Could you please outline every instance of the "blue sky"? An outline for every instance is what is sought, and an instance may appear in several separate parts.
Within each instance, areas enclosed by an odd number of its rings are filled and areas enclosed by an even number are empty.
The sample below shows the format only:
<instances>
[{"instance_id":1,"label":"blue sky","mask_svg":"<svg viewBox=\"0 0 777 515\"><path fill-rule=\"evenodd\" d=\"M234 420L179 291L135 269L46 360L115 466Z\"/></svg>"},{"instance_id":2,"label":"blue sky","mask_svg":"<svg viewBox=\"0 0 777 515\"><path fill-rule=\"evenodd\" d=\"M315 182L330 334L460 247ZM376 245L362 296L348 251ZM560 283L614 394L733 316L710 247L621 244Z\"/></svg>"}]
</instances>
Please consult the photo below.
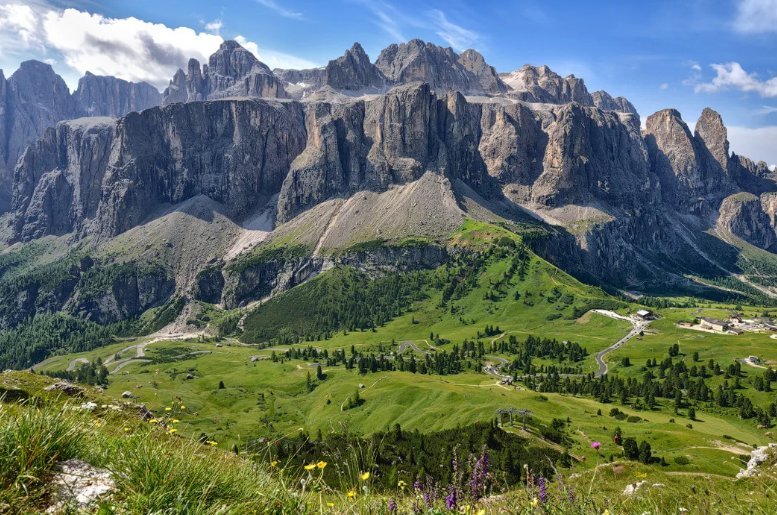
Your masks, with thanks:
<instances>
[{"instance_id":1,"label":"blue sky","mask_svg":"<svg viewBox=\"0 0 777 515\"><path fill-rule=\"evenodd\" d=\"M189 55L204 59L223 38L237 38L271 66L297 67L323 65L359 40L373 59L388 44L416 37L459 50L477 48L498 71L511 71L526 63L546 64L563 75L572 73L584 79L590 90L602 89L631 99L643 117L664 107L676 107L691 126L705 105L720 111L729 127L733 150L777 164L777 0L700 0L639 2L500 0L465 1L461 0L238 0L217 2L202 0L156 0L63 2L56 0L0 0L0 65L8 76L26 58L47 59L72 87L85 70L152 82L160 88Z\"/></svg>"}]
</instances>

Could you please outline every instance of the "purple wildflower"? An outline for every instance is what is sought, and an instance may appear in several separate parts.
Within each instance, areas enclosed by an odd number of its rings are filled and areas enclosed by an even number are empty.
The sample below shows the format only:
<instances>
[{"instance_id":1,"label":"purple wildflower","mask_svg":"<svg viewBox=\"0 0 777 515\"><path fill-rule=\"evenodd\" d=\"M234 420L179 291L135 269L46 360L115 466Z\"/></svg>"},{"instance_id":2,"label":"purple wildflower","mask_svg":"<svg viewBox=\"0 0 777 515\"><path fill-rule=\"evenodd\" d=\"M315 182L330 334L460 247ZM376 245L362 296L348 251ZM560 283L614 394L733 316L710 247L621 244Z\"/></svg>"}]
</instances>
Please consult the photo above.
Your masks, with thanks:
<instances>
[{"instance_id":1,"label":"purple wildflower","mask_svg":"<svg viewBox=\"0 0 777 515\"><path fill-rule=\"evenodd\" d=\"M392 513L396 512L396 507L397 509L396 501L393 499L395 498L390 498L388 502L388 509L390 513Z\"/></svg>"},{"instance_id":2,"label":"purple wildflower","mask_svg":"<svg viewBox=\"0 0 777 515\"><path fill-rule=\"evenodd\" d=\"M417 491L422 489L422 482L421 484L420 480L415 480L413 484L413 488Z\"/></svg>"},{"instance_id":3,"label":"purple wildflower","mask_svg":"<svg viewBox=\"0 0 777 515\"><path fill-rule=\"evenodd\" d=\"M546 504L548 496L547 489L546 481L544 477L540 476L538 480L539 496L541 503Z\"/></svg>"},{"instance_id":4,"label":"purple wildflower","mask_svg":"<svg viewBox=\"0 0 777 515\"><path fill-rule=\"evenodd\" d=\"M455 510L457 506L457 497L455 488L452 486L449 487L449 492L445 499L446 508L449 510Z\"/></svg>"}]
</instances>

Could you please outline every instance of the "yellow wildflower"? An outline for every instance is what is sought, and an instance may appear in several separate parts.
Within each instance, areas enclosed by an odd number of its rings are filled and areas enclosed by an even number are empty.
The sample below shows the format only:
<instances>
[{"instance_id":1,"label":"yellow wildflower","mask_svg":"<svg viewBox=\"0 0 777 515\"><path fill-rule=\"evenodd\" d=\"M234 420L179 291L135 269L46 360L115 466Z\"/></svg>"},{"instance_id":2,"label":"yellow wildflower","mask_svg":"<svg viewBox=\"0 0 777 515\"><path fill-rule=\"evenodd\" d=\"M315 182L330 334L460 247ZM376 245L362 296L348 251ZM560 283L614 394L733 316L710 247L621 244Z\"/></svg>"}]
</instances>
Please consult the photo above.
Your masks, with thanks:
<instances>
[{"instance_id":1,"label":"yellow wildflower","mask_svg":"<svg viewBox=\"0 0 777 515\"><path fill-rule=\"evenodd\" d=\"M367 481L370 477L370 472L364 472L360 475L360 479L363 481Z\"/></svg>"},{"instance_id":2,"label":"yellow wildflower","mask_svg":"<svg viewBox=\"0 0 777 515\"><path fill-rule=\"evenodd\" d=\"M213 446L217 446L219 444L215 441L210 440L206 442L209 445L213 447Z\"/></svg>"},{"instance_id":3,"label":"yellow wildflower","mask_svg":"<svg viewBox=\"0 0 777 515\"><path fill-rule=\"evenodd\" d=\"M185 410L186 408L186 406L184 405L180 405L180 407L178 407L182 410Z\"/></svg>"},{"instance_id":4,"label":"yellow wildflower","mask_svg":"<svg viewBox=\"0 0 777 515\"><path fill-rule=\"evenodd\" d=\"M331 508L335 506L333 502L327 502L326 505Z\"/></svg>"},{"instance_id":5,"label":"yellow wildflower","mask_svg":"<svg viewBox=\"0 0 777 515\"><path fill-rule=\"evenodd\" d=\"M347 492L347 496L350 500L351 499L356 497L356 491L353 489L351 489L351 490Z\"/></svg>"},{"instance_id":6,"label":"yellow wildflower","mask_svg":"<svg viewBox=\"0 0 777 515\"><path fill-rule=\"evenodd\" d=\"M124 432L130 432L130 428L128 427L124 427L123 430L124 428Z\"/></svg>"},{"instance_id":7,"label":"yellow wildflower","mask_svg":"<svg viewBox=\"0 0 777 515\"><path fill-rule=\"evenodd\" d=\"M531 507L533 508L537 507L539 502L537 498L535 497L534 497L531 502Z\"/></svg>"},{"instance_id":8,"label":"yellow wildflower","mask_svg":"<svg viewBox=\"0 0 777 515\"><path fill-rule=\"evenodd\" d=\"M172 408L168 407L167 408L166 406L165 411L168 412L172 411Z\"/></svg>"},{"instance_id":9,"label":"yellow wildflower","mask_svg":"<svg viewBox=\"0 0 777 515\"><path fill-rule=\"evenodd\" d=\"M278 461L277 460L273 460L273 462L272 460L270 464L271 466L272 467L276 467L278 465Z\"/></svg>"},{"instance_id":10,"label":"yellow wildflower","mask_svg":"<svg viewBox=\"0 0 777 515\"><path fill-rule=\"evenodd\" d=\"M398 482L398 486L400 489L404 489L406 486L406 482L403 480L399 480Z\"/></svg>"},{"instance_id":11,"label":"yellow wildflower","mask_svg":"<svg viewBox=\"0 0 777 515\"><path fill-rule=\"evenodd\" d=\"M176 424L174 423L178 423L180 422L179 420L174 418L174 419L171 420L171 423Z\"/></svg>"},{"instance_id":12,"label":"yellow wildflower","mask_svg":"<svg viewBox=\"0 0 777 515\"><path fill-rule=\"evenodd\" d=\"M304 469L310 471L316 468L316 464L314 463L312 463L310 464L306 465L305 464Z\"/></svg>"},{"instance_id":13,"label":"yellow wildflower","mask_svg":"<svg viewBox=\"0 0 777 515\"><path fill-rule=\"evenodd\" d=\"M610 513L609 509L605 509L603 513L601 514L604 515L610 515Z\"/></svg>"},{"instance_id":14,"label":"yellow wildflower","mask_svg":"<svg viewBox=\"0 0 777 515\"><path fill-rule=\"evenodd\" d=\"M318 468L322 470L327 466L327 462L323 461L320 461L316 463L317 468Z\"/></svg>"},{"instance_id":15,"label":"yellow wildflower","mask_svg":"<svg viewBox=\"0 0 777 515\"><path fill-rule=\"evenodd\" d=\"M158 422L158 420L154 418L153 418L149 420L149 423L153 424L157 424Z\"/></svg>"},{"instance_id":16,"label":"yellow wildflower","mask_svg":"<svg viewBox=\"0 0 777 515\"><path fill-rule=\"evenodd\" d=\"M480 509L477 513L477 515L484 515L486 514L486 510L484 509Z\"/></svg>"},{"instance_id":17,"label":"yellow wildflower","mask_svg":"<svg viewBox=\"0 0 777 515\"><path fill-rule=\"evenodd\" d=\"M168 429L168 431L170 434L173 434L177 432L177 429L173 428Z\"/></svg>"}]
</instances>

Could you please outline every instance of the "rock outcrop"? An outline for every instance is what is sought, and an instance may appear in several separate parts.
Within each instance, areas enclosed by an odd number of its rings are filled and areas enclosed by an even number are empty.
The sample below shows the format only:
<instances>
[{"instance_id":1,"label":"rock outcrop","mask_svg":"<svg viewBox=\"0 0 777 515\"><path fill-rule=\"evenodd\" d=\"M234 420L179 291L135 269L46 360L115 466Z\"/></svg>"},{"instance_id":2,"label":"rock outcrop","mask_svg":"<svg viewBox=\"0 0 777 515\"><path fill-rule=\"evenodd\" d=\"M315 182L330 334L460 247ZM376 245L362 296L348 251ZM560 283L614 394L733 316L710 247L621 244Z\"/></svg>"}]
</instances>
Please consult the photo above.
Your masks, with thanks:
<instances>
[{"instance_id":1,"label":"rock outcrop","mask_svg":"<svg viewBox=\"0 0 777 515\"><path fill-rule=\"evenodd\" d=\"M109 76L97 76L89 72L79 80L78 89L74 92L74 96L86 116L102 116L119 117L131 112L144 110L161 104L162 96L156 88L146 83L135 83Z\"/></svg>"},{"instance_id":2,"label":"rock outcrop","mask_svg":"<svg viewBox=\"0 0 777 515\"><path fill-rule=\"evenodd\" d=\"M742 192L730 196L724 199L719 209L719 216L717 222L717 230L732 234L758 247L765 249L773 248L777 242L773 216L774 212L771 199L765 199L764 205L758 196L749 193Z\"/></svg>"},{"instance_id":3,"label":"rock outcrop","mask_svg":"<svg viewBox=\"0 0 777 515\"><path fill-rule=\"evenodd\" d=\"M208 64L202 67L196 59L189 59L187 73L179 69L163 94L163 103L188 102L225 98L256 97L286 98L287 96L282 83L265 64L261 62L250 52L235 41L224 41L215 54L210 56Z\"/></svg>"}]
</instances>

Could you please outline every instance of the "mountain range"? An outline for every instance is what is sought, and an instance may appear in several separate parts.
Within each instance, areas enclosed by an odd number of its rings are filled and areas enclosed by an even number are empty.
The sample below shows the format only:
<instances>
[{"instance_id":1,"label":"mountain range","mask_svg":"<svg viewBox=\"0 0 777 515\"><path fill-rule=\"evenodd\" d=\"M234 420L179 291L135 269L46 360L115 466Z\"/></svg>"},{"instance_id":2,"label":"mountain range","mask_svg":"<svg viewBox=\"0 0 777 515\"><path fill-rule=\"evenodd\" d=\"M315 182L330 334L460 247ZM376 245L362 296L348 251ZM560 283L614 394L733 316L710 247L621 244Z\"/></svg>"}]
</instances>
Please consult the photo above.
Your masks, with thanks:
<instances>
[{"instance_id":1,"label":"mountain range","mask_svg":"<svg viewBox=\"0 0 777 515\"><path fill-rule=\"evenodd\" d=\"M580 77L561 77L546 66L526 66L509 73L499 73L475 50L458 53L417 39L385 48L373 63L358 43L320 69L271 70L235 41L225 41L204 66L191 59L186 70L178 70L162 94L149 85L86 74L73 94L49 65L30 60L6 80L0 71L0 204L5 245L2 273L16 281L1 295L17 312L0 309L0 327L10 328L34 314L62 311L101 323L114 323L176 298L197 299L233 308L281 292L341 262L376 271L435 266L451 251L440 244L467 218L485 220L521 232L534 251L576 277L624 295L686 295L770 299L775 296L777 179L767 166L731 152L721 115L705 108L692 133L678 111L666 108L647 117L643 130L639 114L629 100L600 91L590 93ZM50 273L51 263L67 263L67 269ZM409 238L429 244L401 246Z\"/></svg>"}]
</instances>

